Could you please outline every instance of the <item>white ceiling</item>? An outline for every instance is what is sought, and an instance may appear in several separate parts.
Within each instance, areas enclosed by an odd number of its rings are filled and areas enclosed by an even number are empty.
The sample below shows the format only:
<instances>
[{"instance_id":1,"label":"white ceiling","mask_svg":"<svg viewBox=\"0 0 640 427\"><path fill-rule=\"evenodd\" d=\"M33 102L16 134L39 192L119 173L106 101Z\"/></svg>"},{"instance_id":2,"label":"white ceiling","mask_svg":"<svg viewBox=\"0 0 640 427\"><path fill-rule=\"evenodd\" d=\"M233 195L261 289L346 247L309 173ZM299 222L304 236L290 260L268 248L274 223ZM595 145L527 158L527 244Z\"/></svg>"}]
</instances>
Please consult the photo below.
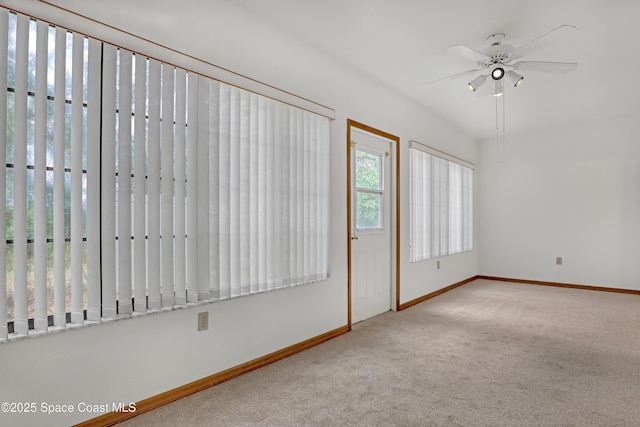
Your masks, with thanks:
<instances>
[{"instance_id":1,"label":"white ceiling","mask_svg":"<svg viewBox=\"0 0 640 427\"><path fill-rule=\"evenodd\" d=\"M217 22L233 19L233 10L238 8L321 51L357 68L384 84L413 99L478 139L491 138L495 133L495 98L471 93L467 87L468 77L419 88L425 83L447 75L475 68L474 62L446 53L446 47L463 44L478 50L484 49L487 35L500 32L506 33L505 43L518 46L562 24L576 25L579 30L525 57L530 60L579 62L578 69L569 74L550 74L526 72L523 86L505 91L507 133L517 133L624 115L640 114L640 91L637 77L640 65L640 0L630 0L385 0L112 0L105 2L78 0L51 0L50 2L107 23L129 26L127 30L142 36L148 26L165 26L184 40L212 45L202 28Z\"/></svg>"}]
</instances>

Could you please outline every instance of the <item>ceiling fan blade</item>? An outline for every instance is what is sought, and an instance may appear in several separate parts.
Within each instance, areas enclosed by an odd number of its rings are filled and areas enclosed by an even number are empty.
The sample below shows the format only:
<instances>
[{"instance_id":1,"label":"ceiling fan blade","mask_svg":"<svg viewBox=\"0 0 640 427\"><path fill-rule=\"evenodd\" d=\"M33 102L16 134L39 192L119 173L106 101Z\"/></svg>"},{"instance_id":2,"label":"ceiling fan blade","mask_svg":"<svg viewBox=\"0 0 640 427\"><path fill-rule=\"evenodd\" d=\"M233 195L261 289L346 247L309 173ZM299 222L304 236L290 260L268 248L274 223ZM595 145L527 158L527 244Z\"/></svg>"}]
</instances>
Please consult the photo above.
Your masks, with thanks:
<instances>
[{"instance_id":1,"label":"ceiling fan blade","mask_svg":"<svg viewBox=\"0 0 640 427\"><path fill-rule=\"evenodd\" d=\"M576 26L564 24L549 31L518 47L512 51L512 54L517 57L522 57L529 54L545 45L553 43L557 38L578 30Z\"/></svg>"},{"instance_id":2,"label":"ceiling fan blade","mask_svg":"<svg viewBox=\"0 0 640 427\"><path fill-rule=\"evenodd\" d=\"M475 70L470 70L440 78L426 83L420 86L420 88L423 88L432 84L436 83L455 79L460 78L467 75L471 75L481 70L473 69Z\"/></svg>"},{"instance_id":3,"label":"ceiling fan blade","mask_svg":"<svg viewBox=\"0 0 640 427\"><path fill-rule=\"evenodd\" d=\"M463 45L457 45L448 48L446 52L452 53L457 55L474 61L483 60L487 58L485 54Z\"/></svg>"},{"instance_id":4,"label":"ceiling fan blade","mask_svg":"<svg viewBox=\"0 0 640 427\"><path fill-rule=\"evenodd\" d=\"M579 63L563 62L556 62L534 61L522 61L514 64L513 67L514 70L529 71L539 72L558 73L567 73L572 71L576 69Z\"/></svg>"}]
</instances>

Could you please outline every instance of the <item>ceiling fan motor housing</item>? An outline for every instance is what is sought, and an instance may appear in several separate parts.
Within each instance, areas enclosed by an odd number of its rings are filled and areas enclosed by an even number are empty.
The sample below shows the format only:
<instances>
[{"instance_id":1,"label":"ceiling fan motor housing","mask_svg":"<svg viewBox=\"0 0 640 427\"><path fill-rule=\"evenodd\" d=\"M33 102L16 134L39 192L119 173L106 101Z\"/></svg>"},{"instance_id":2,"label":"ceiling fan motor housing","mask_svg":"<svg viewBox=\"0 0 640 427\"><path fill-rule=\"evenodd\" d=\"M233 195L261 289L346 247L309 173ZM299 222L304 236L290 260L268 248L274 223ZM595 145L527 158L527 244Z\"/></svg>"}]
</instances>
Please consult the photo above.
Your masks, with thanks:
<instances>
[{"instance_id":1,"label":"ceiling fan motor housing","mask_svg":"<svg viewBox=\"0 0 640 427\"><path fill-rule=\"evenodd\" d=\"M515 59L515 56L510 53L514 50L513 46L509 45L496 44L489 47L483 50L483 54L484 54L488 57L482 60L477 61L477 65L484 68L489 68L495 65L504 65Z\"/></svg>"}]
</instances>

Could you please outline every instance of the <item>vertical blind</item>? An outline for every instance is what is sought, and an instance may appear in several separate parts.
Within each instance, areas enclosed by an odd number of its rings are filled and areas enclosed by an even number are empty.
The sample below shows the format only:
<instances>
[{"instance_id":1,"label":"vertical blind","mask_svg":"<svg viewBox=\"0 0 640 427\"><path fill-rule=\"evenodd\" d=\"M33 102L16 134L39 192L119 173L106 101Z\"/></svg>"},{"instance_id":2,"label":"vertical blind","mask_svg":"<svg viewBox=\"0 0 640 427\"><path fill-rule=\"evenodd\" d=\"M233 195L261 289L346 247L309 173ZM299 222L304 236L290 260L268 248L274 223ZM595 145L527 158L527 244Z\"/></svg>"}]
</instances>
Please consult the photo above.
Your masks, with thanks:
<instances>
[{"instance_id":1,"label":"vertical blind","mask_svg":"<svg viewBox=\"0 0 640 427\"><path fill-rule=\"evenodd\" d=\"M5 182L6 192L0 195L0 226L6 231L6 239L0 239L0 340L8 339L11 333L25 335L55 327L60 328L206 300L219 300L322 280L328 277L329 119L57 27L0 9L0 81L8 83L0 97L0 147L7 160L0 164L0 182Z\"/></svg>"},{"instance_id":2,"label":"vertical blind","mask_svg":"<svg viewBox=\"0 0 640 427\"><path fill-rule=\"evenodd\" d=\"M6 319L8 318L7 295L8 288L7 277L7 232L0 239L0 339L5 339L8 335L8 329ZM7 65L8 49L8 13L4 10L0 10L0 82L8 81ZM7 103L8 93L9 92L0 87L0 153L4 153L4 157L6 157L7 147L7 120L2 120L1 117L8 117ZM7 199L6 195L7 191L0 191L0 230L7 230ZM7 173L6 162L0 159L0 188L4 186L8 191L7 182Z\"/></svg>"},{"instance_id":3,"label":"vertical blind","mask_svg":"<svg viewBox=\"0 0 640 427\"><path fill-rule=\"evenodd\" d=\"M414 262L457 253L473 250L473 170L460 164L425 152L412 146L410 153L410 262Z\"/></svg>"}]
</instances>

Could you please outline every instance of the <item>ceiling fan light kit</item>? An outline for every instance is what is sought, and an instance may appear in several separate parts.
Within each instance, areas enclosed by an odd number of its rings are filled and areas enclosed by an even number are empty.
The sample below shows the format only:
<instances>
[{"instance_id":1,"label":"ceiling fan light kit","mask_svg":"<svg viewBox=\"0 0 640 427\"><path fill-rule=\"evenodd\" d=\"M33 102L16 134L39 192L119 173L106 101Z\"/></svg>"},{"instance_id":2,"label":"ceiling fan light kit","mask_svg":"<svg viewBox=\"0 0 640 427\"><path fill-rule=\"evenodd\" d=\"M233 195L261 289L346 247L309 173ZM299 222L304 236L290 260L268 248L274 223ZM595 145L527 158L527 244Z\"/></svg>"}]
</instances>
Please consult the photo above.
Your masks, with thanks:
<instances>
[{"instance_id":1,"label":"ceiling fan light kit","mask_svg":"<svg viewBox=\"0 0 640 427\"><path fill-rule=\"evenodd\" d=\"M494 86L491 93L493 96L498 97L504 94L503 93L504 88L502 80L497 80L494 82Z\"/></svg>"},{"instance_id":2,"label":"ceiling fan light kit","mask_svg":"<svg viewBox=\"0 0 640 427\"><path fill-rule=\"evenodd\" d=\"M492 70L491 74L491 78L492 76L493 80L498 80L502 79L505 73L505 72L504 68L500 67L496 67Z\"/></svg>"},{"instance_id":3,"label":"ceiling fan light kit","mask_svg":"<svg viewBox=\"0 0 640 427\"><path fill-rule=\"evenodd\" d=\"M474 92L477 91L480 86L485 83L487 76L483 75L480 75L470 82L468 84L470 90Z\"/></svg>"},{"instance_id":4,"label":"ceiling fan light kit","mask_svg":"<svg viewBox=\"0 0 640 427\"><path fill-rule=\"evenodd\" d=\"M506 72L506 79L515 87L519 86L523 82L524 76L521 75L512 70L510 70Z\"/></svg>"}]
</instances>

